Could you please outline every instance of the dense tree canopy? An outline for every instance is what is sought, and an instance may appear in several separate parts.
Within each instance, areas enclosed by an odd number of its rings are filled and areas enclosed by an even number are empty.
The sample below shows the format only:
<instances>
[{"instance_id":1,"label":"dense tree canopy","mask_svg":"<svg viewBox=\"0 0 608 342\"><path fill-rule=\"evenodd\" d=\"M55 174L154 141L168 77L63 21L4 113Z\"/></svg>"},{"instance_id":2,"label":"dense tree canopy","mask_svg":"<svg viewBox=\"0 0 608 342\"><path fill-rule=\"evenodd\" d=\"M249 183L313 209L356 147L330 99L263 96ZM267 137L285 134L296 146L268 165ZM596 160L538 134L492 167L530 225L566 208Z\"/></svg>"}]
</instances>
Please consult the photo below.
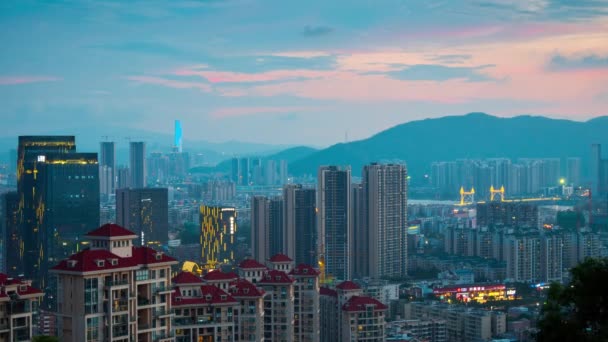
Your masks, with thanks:
<instances>
[{"instance_id":1,"label":"dense tree canopy","mask_svg":"<svg viewBox=\"0 0 608 342\"><path fill-rule=\"evenodd\" d=\"M570 283L565 286L558 284L552 284L548 292L547 299L542 310L538 325L539 331L537 337L538 342L551 341L608 341L608 295L607 291L608 277L608 258L600 259L587 259L571 270L572 278Z\"/></svg>"}]
</instances>

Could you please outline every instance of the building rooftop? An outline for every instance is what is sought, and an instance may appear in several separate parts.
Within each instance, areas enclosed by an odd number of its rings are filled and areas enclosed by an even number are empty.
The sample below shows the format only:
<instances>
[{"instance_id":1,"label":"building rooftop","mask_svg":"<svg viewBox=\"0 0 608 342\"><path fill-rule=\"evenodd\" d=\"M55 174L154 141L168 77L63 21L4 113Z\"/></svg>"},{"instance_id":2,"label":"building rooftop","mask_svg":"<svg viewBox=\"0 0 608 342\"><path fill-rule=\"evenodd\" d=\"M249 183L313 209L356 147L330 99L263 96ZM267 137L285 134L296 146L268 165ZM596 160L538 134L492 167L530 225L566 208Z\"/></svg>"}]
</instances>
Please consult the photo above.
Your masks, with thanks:
<instances>
[{"instance_id":1,"label":"building rooftop","mask_svg":"<svg viewBox=\"0 0 608 342\"><path fill-rule=\"evenodd\" d=\"M230 294L237 298L242 297L261 297L265 294L264 290L260 289L246 279L238 279L232 283L231 282Z\"/></svg>"},{"instance_id":2,"label":"building rooftop","mask_svg":"<svg viewBox=\"0 0 608 342\"><path fill-rule=\"evenodd\" d=\"M283 263L292 262L293 260L286 255L280 253L273 256L269 259L270 262L277 263Z\"/></svg>"},{"instance_id":3,"label":"building rooftop","mask_svg":"<svg viewBox=\"0 0 608 342\"><path fill-rule=\"evenodd\" d=\"M378 311L379 310L386 310L389 308L379 301L375 299L370 297L360 296L353 296L343 305L342 310L351 312L364 311L370 306L373 306L374 310Z\"/></svg>"},{"instance_id":4,"label":"building rooftop","mask_svg":"<svg viewBox=\"0 0 608 342\"><path fill-rule=\"evenodd\" d=\"M348 291L353 290L357 290L361 289L360 286L355 283L351 281L344 281L336 286L337 289Z\"/></svg>"},{"instance_id":5,"label":"building rooftop","mask_svg":"<svg viewBox=\"0 0 608 342\"><path fill-rule=\"evenodd\" d=\"M177 263L176 259L148 247L132 247L132 257L121 257L114 254L107 250L101 249L86 249L63 260L51 269L55 271L74 272L91 272L95 271L135 267L142 265L147 265L163 263Z\"/></svg>"},{"instance_id":6,"label":"building rooftop","mask_svg":"<svg viewBox=\"0 0 608 342\"><path fill-rule=\"evenodd\" d=\"M320 295L335 297L337 297L337 292L334 290L327 287L320 287Z\"/></svg>"},{"instance_id":7,"label":"building rooftop","mask_svg":"<svg viewBox=\"0 0 608 342\"><path fill-rule=\"evenodd\" d=\"M264 274L263 278L258 282L261 284L290 284L294 282L294 280L288 276L285 272L276 270L271 270Z\"/></svg>"},{"instance_id":8,"label":"building rooftop","mask_svg":"<svg viewBox=\"0 0 608 342\"><path fill-rule=\"evenodd\" d=\"M241 262L238 267L242 269L266 269L266 266L253 259L246 259Z\"/></svg>"},{"instance_id":9,"label":"building rooftop","mask_svg":"<svg viewBox=\"0 0 608 342\"><path fill-rule=\"evenodd\" d=\"M299 264L289 273L290 275L303 276L308 276L315 277L317 276L321 273L315 269L311 266L306 264Z\"/></svg>"},{"instance_id":10,"label":"building rooftop","mask_svg":"<svg viewBox=\"0 0 608 342\"><path fill-rule=\"evenodd\" d=\"M138 236L135 233L125 228L115 224L108 224L103 225L100 227L86 234L86 236L95 237L122 237L120 236L128 237L132 236L134 237Z\"/></svg>"},{"instance_id":11,"label":"building rooftop","mask_svg":"<svg viewBox=\"0 0 608 342\"><path fill-rule=\"evenodd\" d=\"M215 286L211 285L203 285L200 287L201 291L201 295L194 297L183 297L179 290L173 293L171 298L172 306L181 306L204 305L231 304L237 303L237 301L230 295L221 289Z\"/></svg>"},{"instance_id":12,"label":"building rooftop","mask_svg":"<svg viewBox=\"0 0 608 342\"><path fill-rule=\"evenodd\" d=\"M203 280L199 277L189 272L188 272L183 271L178 274L172 279L172 284L180 285L193 284L202 284Z\"/></svg>"},{"instance_id":13,"label":"building rooftop","mask_svg":"<svg viewBox=\"0 0 608 342\"><path fill-rule=\"evenodd\" d=\"M213 270L203 276L203 279L207 281L226 281L233 280L238 278L238 275L233 272L229 272L227 273L223 272L220 270Z\"/></svg>"}]
</instances>

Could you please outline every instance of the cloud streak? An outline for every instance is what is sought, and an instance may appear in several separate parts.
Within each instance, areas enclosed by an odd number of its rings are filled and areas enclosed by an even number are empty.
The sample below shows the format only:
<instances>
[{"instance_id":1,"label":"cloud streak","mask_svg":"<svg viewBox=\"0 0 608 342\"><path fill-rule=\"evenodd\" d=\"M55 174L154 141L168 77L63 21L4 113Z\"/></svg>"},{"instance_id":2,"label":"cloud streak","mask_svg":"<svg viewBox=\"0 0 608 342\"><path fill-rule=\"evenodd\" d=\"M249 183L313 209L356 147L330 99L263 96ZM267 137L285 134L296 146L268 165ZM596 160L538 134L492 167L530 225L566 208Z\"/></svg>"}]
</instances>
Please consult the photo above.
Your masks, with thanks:
<instances>
[{"instance_id":1,"label":"cloud streak","mask_svg":"<svg viewBox=\"0 0 608 342\"><path fill-rule=\"evenodd\" d=\"M0 76L0 86L4 86L17 85L37 83L50 82L60 81L62 78L47 76Z\"/></svg>"}]
</instances>

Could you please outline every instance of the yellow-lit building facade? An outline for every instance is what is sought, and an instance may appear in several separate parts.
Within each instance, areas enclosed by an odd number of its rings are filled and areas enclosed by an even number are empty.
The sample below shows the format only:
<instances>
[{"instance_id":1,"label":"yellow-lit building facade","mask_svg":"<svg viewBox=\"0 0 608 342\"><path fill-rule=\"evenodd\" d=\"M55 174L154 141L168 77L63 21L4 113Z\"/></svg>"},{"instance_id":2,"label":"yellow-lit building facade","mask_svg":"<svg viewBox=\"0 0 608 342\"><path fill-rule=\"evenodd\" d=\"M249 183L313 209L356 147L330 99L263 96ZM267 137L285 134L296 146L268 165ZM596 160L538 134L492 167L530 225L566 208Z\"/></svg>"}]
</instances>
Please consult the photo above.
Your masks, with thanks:
<instances>
[{"instance_id":1,"label":"yellow-lit building facade","mask_svg":"<svg viewBox=\"0 0 608 342\"><path fill-rule=\"evenodd\" d=\"M200 208L200 239L202 263L206 268L213 269L220 265L229 265L233 263L235 258L234 253L234 249L236 240L237 224L237 212L235 208L219 207L201 205Z\"/></svg>"}]
</instances>

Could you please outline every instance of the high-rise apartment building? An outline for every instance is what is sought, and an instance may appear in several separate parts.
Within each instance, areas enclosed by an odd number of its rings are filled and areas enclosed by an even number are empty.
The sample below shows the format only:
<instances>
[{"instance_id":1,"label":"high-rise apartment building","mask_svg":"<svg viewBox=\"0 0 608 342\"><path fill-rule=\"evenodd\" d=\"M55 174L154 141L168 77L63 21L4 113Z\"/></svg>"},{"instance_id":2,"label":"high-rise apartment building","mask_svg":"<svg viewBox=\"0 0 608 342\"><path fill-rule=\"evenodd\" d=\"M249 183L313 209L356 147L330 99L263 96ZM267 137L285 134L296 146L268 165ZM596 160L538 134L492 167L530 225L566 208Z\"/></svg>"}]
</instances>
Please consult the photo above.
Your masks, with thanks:
<instances>
[{"instance_id":1,"label":"high-rise apartment building","mask_svg":"<svg viewBox=\"0 0 608 342\"><path fill-rule=\"evenodd\" d=\"M249 185L250 181L250 167L249 158L241 158L240 163L240 185Z\"/></svg>"},{"instance_id":2,"label":"high-rise apartment building","mask_svg":"<svg viewBox=\"0 0 608 342\"><path fill-rule=\"evenodd\" d=\"M363 277L369 273L369 267L368 252L369 245L368 240L367 215L365 209L365 205L363 185L359 183L352 184L351 192L352 196L351 202L352 208L353 242L353 278L358 279Z\"/></svg>"},{"instance_id":3,"label":"high-rise apartment building","mask_svg":"<svg viewBox=\"0 0 608 342\"><path fill-rule=\"evenodd\" d=\"M267 197L261 196L253 196L251 200L251 250L253 259L262 261L267 260L270 256L270 223L269 202Z\"/></svg>"},{"instance_id":4,"label":"high-rise apartment building","mask_svg":"<svg viewBox=\"0 0 608 342\"><path fill-rule=\"evenodd\" d=\"M240 174L241 176L239 159L235 157L231 159L231 179L235 184L240 185Z\"/></svg>"},{"instance_id":5,"label":"high-rise apartment building","mask_svg":"<svg viewBox=\"0 0 608 342\"><path fill-rule=\"evenodd\" d=\"M31 286L31 281L29 280L11 278L4 273L0 273L0 303L0 341L32 341L34 334L34 321L33 316L38 310L38 304L44 293L38 289Z\"/></svg>"},{"instance_id":6,"label":"high-rise apartment building","mask_svg":"<svg viewBox=\"0 0 608 342\"><path fill-rule=\"evenodd\" d=\"M359 227L367 230L367 234L358 234L364 235L369 247L367 248L368 274L362 274L373 278L392 277L404 277L407 271L407 171L405 165L390 164L386 165L373 164L363 167L363 179L362 183L364 195L364 209L367 217L366 224Z\"/></svg>"},{"instance_id":7,"label":"high-rise apartment building","mask_svg":"<svg viewBox=\"0 0 608 342\"><path fill-rule=\"evenodd\" d=\"M581 159L577 157L567 158L566 183L576 186L581 184Z\"/></svg>"},{"instance_id":8,"label":"high-rise apartment building","mask_svg":"<svg viewBox=\"0 0 608 342\"><path fill-rule=\"evenodd\" d=\"M135 233L116 225L108 224L88 233L86 237L90 239L90 247L68 257L53 268L53 272L57 275L57 328L60 340L65 342L96 341L148 341L171 342L176 341L172 335L171 276L171 267L178 263L172 258L151 248L134 246L132 240L138 237Z\"/></svg>"},{"instance_id":9,"label":"high-rise apartment building","mask_svg":"<svg viewBox=\"0 0 608 342\"><path fill-rule=\"evenodd\" d=\"M317 244L316 213L316 194L314 189L309 188L305 188L301 185L285 185L283 189L284 213L283 217L284 241L284 250L285 254L294 259L296 264L302 263L316 266Z\"/></svg>"},{"instance_id":10,"label":"high-rise apartment building","mask_svg":"<svg viewBox=\"0 0 608 342\"><path fill-rule=\"evenodd\" d=\"M12 276L24 274L31 278L35 286L45 289L51 295L55 286L48 274L50 266L79 249L82 235L99 225L100 196L99 191L99 167L96 153L76 153L74 136L20 136L19 141L18 174L18 195L20 199L19 223L18 236L13 237L15 244L19 246L18 259L9 261L8 271ZM50 295L45 298L45 307L53 307L54 297Z\"/></svg>"},{"instance_id":11,"label":"high-rise apartment building","mask_svg":"<svg viewBox=\"0 0 608 342\"><path fill-rule=\"evenodd\" d=\"M143 188L147 186L146 177L146 151L144 142L130 142L130 153L129 166L130 182L129 186L135 188Z\"/></svg>"},{"instance_id":12,"label":"high-rise apartment building","mask_svg":"<svg viewBox=\"0 0 608 342\"><path fill-rule=\"evenodd\" d=\"M116 173L117 175L117 184L116 189L122 188L126 188L130 187L130 171L128 167L123 166L118 168Z\"/></svg>"},{"instance_id":13,"label":"high-rise apartment building","mask_svg":"<svg viewBox=\"0 0 608 342\"><path fill-rule=\"evenodd\" d=\"M285 232L283 228L283 200L277 197L269 198L262 196L253 196L251 204L251 242L253 259L265 261L272 255L277 254L284 249L284 240Z\"/></svg>"},{"instance_id":14,"label":"high-rise apartment building","mask_svg":"<svg viewBox=\"0 0 608 342\"><path fill-rule=\"evenodd\" d=\"M166 245L168 240L168 188L145 188L141 189L127 188L116 190L116 220L117 224L134 232L139 235L134 244L142 246L157 246Z\"/></svg>"},{"instance_id":15,"label":"high-rise apartment building","mask_svg":"<svg viewBox=\"0 0 608 342\"><path fill-rule=\"evenodd\" d=\"M230 265L235 261L234 248L236 240L237 226L237 212L235 208L219 207L215 207L202 205L200 208L201 250L201 258L203 263L209 267L214 268L219 265Z\"/></svg>"},{"instance_id":16,"label":"high-rise apartment building","mask_svg":"<svg viewBox=\"0 0 608 342\"><path fill-rule=\"evenodd\" d=\"M601 173L601 144L591 144L590 170L591 190L594 195L598 193Z\"/></svg>"},{"instance_id":17,"label":"high-rise apartment building","mask_svg":"<svg viewBox=\"0 0 608 342\"><path fill-rule=\"evenodd\" d=\"M100 169L100 194L104 197L108 197L114 193L116 188L116 159L115 142L106 141L100 143L99 165Z\"/></svg>"},{"instance_id":18,"label":"high-rise apartment building","mask_svg":"<svg viewBox=\"0 0 608 342\"><path fill-rule=\"evenodd\" d=\"M341 169L335 166L321 166L318 171L317 205L318 209L317 221L320 243L320 256L325 260L319 260L325 264L325 271L327 276L342 280L350 279L352 270L352 258L353 235L351 211L351 169Z\"/></svg>"},{"instance_id":19,"label":"high-rise apartment building","mask_svg":"<svg viewBox=\"0 0 608 342\"><path fill-rule=\"evenodd\" d=\"M533 282L540 281L541 267L541 242L540 237L536 234L529 234L525 235L510 235L504 238L504 256L507 268L506 277L512 281L517 282Z\"/></svg>"}]
</instances>

